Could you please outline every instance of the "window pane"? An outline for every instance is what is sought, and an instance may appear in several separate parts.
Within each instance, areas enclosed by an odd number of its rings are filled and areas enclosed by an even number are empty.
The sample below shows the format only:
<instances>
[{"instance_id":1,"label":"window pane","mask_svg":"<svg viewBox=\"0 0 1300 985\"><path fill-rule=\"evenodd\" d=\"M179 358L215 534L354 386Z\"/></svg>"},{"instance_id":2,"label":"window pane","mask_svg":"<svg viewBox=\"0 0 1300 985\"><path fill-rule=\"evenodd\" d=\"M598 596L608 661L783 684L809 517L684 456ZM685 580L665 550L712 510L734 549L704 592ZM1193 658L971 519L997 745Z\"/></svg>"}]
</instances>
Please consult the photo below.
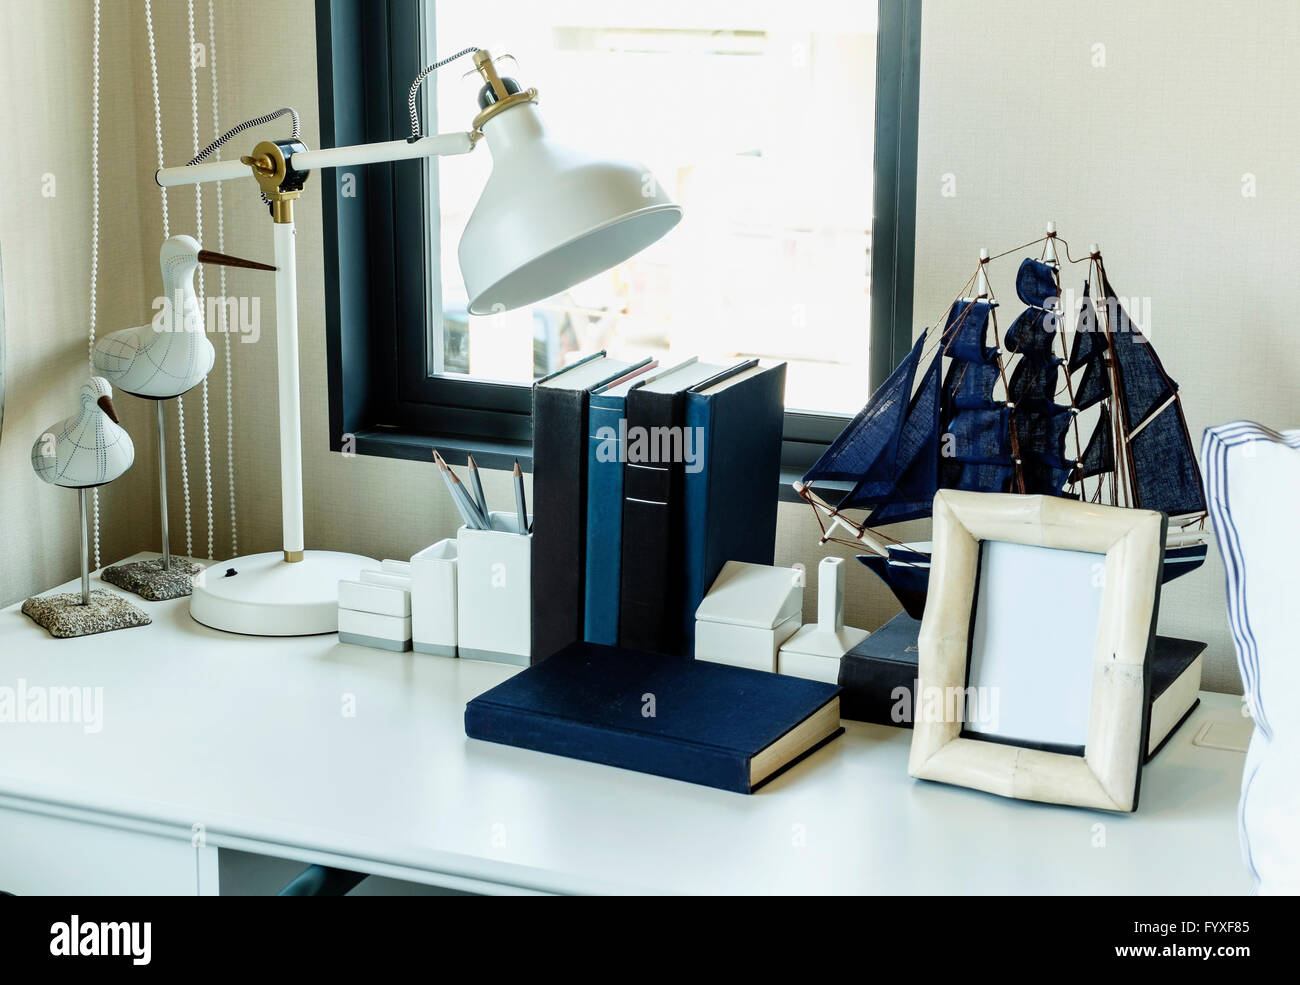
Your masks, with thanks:
<instances>
[{"instance_id":1,"label":"window pane","mask_svg":"<svg viewBox=\"0 0 1300 985\"><path fill-rule=\"evenodd\" d=\"M612 4L607 0L500 0L491 4L435 3L438 56L475 44L519 59L498 69L541 91L539 109L556 139L592 152L643 161L684 211L683 222L660 242L613 270L527 309L482 318L468 316L456 246L491 166L486 146L438 166L441 319L436 319L431 370L525 383L599 347L629 359L652 355L667 363L696 355L711 362L746 357L788 361L787 405L793 409L854 413L867 398L868 375L876 5L815 2ZM442 132L466 129L476 112L477 77L460 78L471 66L467 58L438 72L437 127Z\"/></svg>"}]
</instances>

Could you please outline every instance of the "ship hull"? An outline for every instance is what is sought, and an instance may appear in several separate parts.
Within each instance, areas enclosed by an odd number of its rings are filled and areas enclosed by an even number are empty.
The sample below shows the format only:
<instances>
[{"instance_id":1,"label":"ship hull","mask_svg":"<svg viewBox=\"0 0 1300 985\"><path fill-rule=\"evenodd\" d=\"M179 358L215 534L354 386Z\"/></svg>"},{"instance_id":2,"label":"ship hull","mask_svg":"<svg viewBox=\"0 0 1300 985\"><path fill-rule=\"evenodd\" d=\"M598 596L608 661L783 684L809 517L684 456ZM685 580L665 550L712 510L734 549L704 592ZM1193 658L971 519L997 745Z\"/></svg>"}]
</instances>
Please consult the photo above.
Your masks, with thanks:
<instances>
[{"instance_id":1,"label":"ship hull","mask_svg":"<svg viewBox=\"0 0 1300 985\"><path fill-rule=\"evenodd\" d=\"M910 617L920 620L923 616L928 589L930 566L930 556L912 545L898 545L890 547L890 556L870 555L857 555L858 559L888 586ZM1206 558L1207 542L1166 548L1162 585L1200 567Z\"/></svg>"}]
</instances>

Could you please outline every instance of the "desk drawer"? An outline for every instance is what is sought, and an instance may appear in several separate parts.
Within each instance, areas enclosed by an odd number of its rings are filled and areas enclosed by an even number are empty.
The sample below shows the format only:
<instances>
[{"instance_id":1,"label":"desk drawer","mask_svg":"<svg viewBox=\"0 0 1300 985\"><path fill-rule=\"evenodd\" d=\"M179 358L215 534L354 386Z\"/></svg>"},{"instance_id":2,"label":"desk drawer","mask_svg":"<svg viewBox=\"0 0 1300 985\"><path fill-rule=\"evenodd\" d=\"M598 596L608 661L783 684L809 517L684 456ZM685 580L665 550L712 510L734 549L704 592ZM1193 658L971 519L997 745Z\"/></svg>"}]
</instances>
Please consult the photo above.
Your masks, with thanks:
<instances>
[{"instance_id":1,"label":"desk drawer","mask_svg":"<svg viewBox=\"0 0 1300 985\"><path fill-rule=\"evenodd\" d=\"M78 820L0 807L0 890L20 895L192 895L217 893L216 848L193 847L188 840L169 838Z\"/></svg>"}]
</instances>

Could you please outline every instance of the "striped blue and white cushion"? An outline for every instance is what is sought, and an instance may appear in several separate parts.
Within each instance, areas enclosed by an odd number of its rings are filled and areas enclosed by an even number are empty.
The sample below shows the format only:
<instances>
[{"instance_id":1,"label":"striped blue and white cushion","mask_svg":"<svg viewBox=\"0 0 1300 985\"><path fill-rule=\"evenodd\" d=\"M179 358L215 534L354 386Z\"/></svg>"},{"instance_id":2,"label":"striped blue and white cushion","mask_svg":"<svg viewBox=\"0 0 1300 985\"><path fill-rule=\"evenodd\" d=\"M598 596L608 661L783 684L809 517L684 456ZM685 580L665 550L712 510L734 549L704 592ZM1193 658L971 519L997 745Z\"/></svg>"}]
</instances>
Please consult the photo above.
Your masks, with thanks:
<instances>
[{"instance_id":1,"label":"striped blue and white cushion","mask_svg":"<svg viewBox=\"0 0 1300 985\"><path fill-rule=\"evenodd\" d=\"M1300 655L1297 651L1300 625L1300 430L1280 433L1250 422L1235 422L1208 429L1203 438L1202 455L1209 508L1227 573L1227 605L1247 706L1256 726L1244 767L1240 805L1240 830L1244 856L1259 893L1300 893Z\"/></svg>"}]
</instances>

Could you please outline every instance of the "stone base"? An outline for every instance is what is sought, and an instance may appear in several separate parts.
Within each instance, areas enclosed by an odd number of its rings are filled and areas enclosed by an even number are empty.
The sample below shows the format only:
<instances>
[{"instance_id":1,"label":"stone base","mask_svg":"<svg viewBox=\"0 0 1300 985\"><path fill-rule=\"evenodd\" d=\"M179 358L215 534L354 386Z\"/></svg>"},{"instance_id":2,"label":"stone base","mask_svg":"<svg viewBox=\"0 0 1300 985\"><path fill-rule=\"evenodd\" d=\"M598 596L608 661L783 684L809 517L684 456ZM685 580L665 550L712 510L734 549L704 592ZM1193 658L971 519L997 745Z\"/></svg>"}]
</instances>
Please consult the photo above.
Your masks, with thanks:
<instances>
[{"instance_id":1,"label":"stone base","mask_svg":"<svg viewBox=\"0 0 1300 985\"><path fill-rule=\"evenodd\" d=\"M90 594L90 603L83 606L81 593L64 593L27 598L20 610L57 638L73 638L150 624L151 620L147 614L121 597L105 590L93 590Z\"/></svg>"},{"instance_id":2,"label":"stone base","mask_svg":"<svg viewBox=\"0 0 1300 985\"><path fill-rule=\"evenodd\" d=\"M149 601L162 601L191 595L193 577L203 570L203 566L186 558L172 556L170 569L164 567L162 558L144 560L108 567L101 572L102 580L125 590L132 592Z\"/></svg>"}]
</instances>

